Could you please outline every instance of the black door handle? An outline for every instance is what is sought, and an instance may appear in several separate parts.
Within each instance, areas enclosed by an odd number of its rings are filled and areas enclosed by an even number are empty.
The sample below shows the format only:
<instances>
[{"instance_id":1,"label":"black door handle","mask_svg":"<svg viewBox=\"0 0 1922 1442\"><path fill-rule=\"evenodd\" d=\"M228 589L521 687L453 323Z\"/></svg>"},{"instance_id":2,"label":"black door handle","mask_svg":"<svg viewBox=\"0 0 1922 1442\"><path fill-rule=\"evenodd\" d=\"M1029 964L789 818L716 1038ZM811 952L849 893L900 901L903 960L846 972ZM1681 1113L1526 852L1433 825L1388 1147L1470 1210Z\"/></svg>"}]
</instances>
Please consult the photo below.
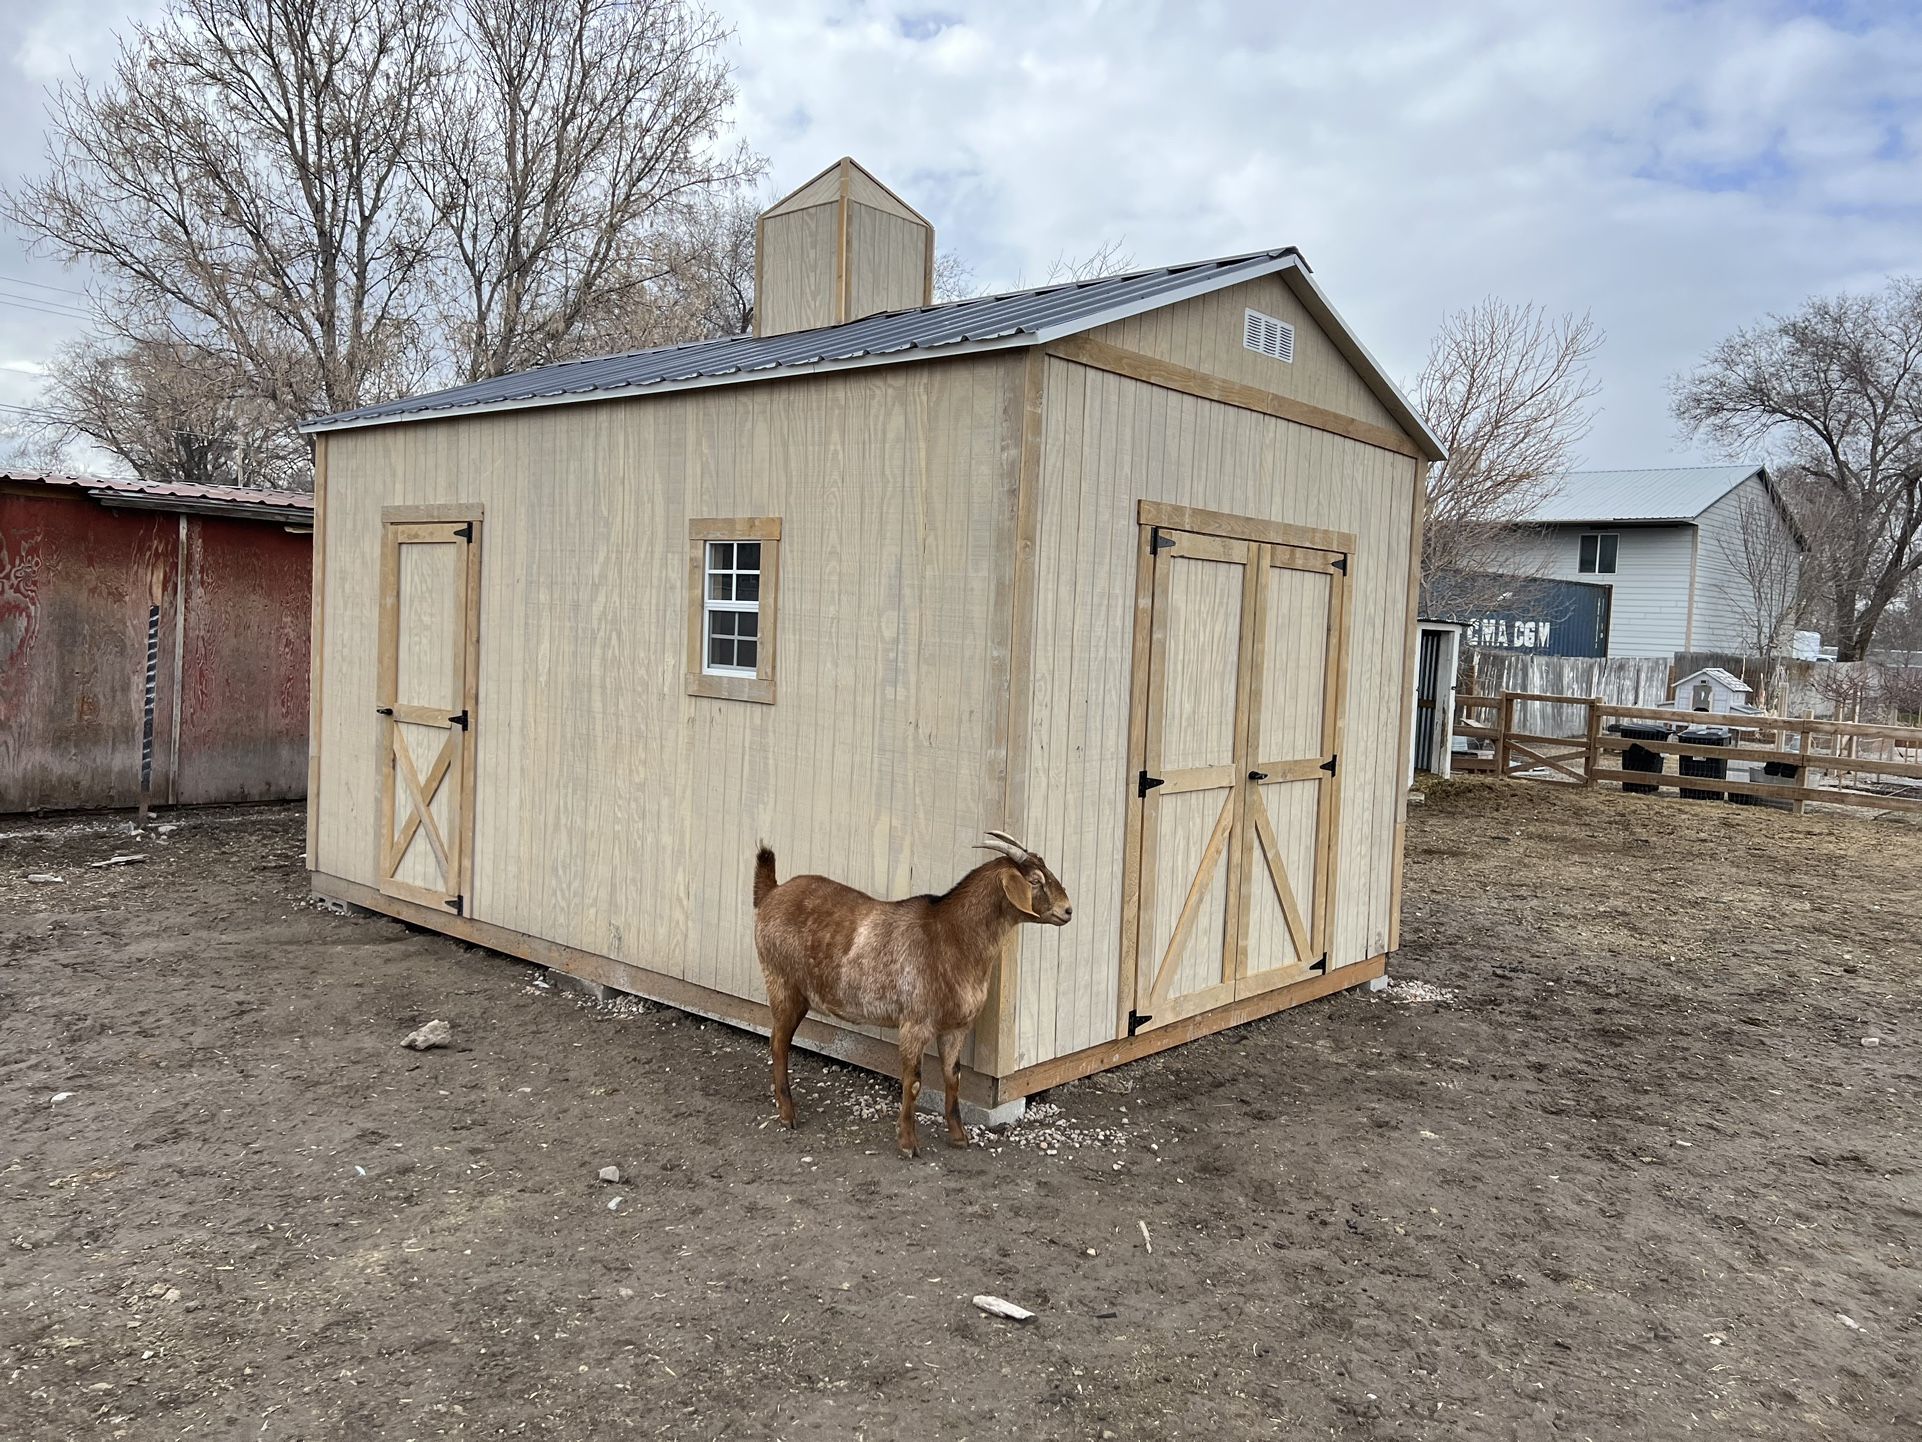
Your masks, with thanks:
<instances>
[{"instance_id":1,"label":"black door handle","mask_svg":"<svg viewBox=\"0 0 1922 1442\"><path fill-rule=\"evenodd\" d=\"M1248 774L1249 781L1259 782L1268 779L1268 774L1257 770L1251 770Z\"/></svg>"},{"instance_id":2,"label":"black door handle","mask_svg":"<svg viewBox=\"0 0 1922 1442\"><path fill-rule=\"evenodd\" d=\"M391 717L395 714L393 707L376 707L377 714L384 716Z\"/></svg>"}]
</instances>

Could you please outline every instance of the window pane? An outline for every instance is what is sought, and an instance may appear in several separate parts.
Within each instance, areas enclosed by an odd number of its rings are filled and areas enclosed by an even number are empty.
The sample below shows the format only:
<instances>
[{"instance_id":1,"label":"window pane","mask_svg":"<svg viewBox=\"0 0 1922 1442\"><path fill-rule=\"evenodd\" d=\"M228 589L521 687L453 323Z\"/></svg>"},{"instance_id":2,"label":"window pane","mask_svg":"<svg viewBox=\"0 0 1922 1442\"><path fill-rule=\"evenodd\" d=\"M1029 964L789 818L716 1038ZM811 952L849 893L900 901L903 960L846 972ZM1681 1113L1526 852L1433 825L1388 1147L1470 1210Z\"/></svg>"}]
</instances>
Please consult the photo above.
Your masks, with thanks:
<instances>
[{"instance_id":1,"label":"window pane","mask_svg":"<svg viewBox=\"0 0 1922 1442\"><path fill-rule=\"evenodd\" d=\"M732 637L736 635L736 613L729 611L715 611L709 613L709 628L711 636Z\"/></svg>"},{"instance_id":2,"label":"window pane","mask_svg":"<svg viewBox=\"0 0 1922 1442\"><path fill-rule=\"evenodd\" d=\"M733 574L725 572L716 572L709 575L709 598L715 600L733 600Z\"/></svg>"},{"instance_id":3,"label":"window pane","mask_svg":"<svg viewBox=\"0 0 1922 1442\"><path fill-rule=\"evenodd\" d=\"M1616 567L1618 537L1614 535L1606 535L1599 538L1599 563L1598 570L1603 573L1615 573Z\"/></svg>"},{"instance_id":4,"label":"window pane","mask_svg":"<svg viewBox=\"0 0 1922 1442\"><path fill-rule=\"evenodd\" d=\"M744 640L737 643L736 650L735 664L745 669L753 669L757 667L757 642L750 640Z\"/></svg>"},{"instance_id":5,"label":"window pane","mask_svg":"<svg viewBox=\"0 0 1922 1442\"><path fill-rule=\"evenodd\" d=\"M740 570L760 570L760 542L740 542L735 547L736 558L733 564L734 568Z\"/></svg>"},{"instance_id":6,"label":"window pane","mask_svg":"<svg viewBox=\"0 0 1922 1442\"><path fill-rule=\"evenodd\" d=\"M709 570L729 570L733 568L734 545L728 542L709 542L708 547L708 558L707 565Z\"/></svg>"},{"instance_id":7,"label":"window pane","mask_svg":"<svg viewBox=\"0 0 1922 1442\"><path fill-rule=\"evenodd\" d=\"M708 649L708 665L713 666L733 665L734 644L732 640L717 637L710 639Z\"/></svg>"},{"instance_id":8,"label":"window pane","mask_svg":"<svg viewBox=\"0 0 1922 1442\"><path fill-rule=\"evenodd\" d=\"M758 572L749 571L738 574L735 578L736 582L734 598L744 602L758 601L760 576Z\"/></svg>"},{"instance_id":9,"label":"window pane","mask_svg":"<svg viewBox=\"0 0 1922 1442\"><path fill-rule=\"evenodd\" d=\"M1596 570L1598 537L1593 535L1583 535L1580 540L1579 570L1584 573L1592 573Z\"/></svg>"},{"instance_id":10,"label":"window pane","mask_svg":"<svg viewBox=\"0 0 1922 1442\"><path fill-rule=\"evenodd\" d=\"M753 638L758 636L758 614L751 612L735 614L736 628L734 634L744 638Z\"/></svg>"}]
</instances>

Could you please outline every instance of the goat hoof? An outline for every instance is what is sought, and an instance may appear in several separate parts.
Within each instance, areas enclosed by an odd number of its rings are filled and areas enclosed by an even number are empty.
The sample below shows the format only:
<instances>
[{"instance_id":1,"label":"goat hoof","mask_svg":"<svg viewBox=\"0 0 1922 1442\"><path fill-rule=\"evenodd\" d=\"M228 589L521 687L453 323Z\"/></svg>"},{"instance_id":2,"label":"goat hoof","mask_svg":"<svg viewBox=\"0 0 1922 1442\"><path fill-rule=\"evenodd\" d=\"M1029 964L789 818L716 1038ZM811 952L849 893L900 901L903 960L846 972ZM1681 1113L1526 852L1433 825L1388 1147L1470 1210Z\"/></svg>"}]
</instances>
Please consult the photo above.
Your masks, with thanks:
<instances>
[{"instance_id":1,"label":"goat hoof","mask_svg":"<svg viewBox=\"0 0 1922 1442\"><path fill-rule=\"evenodd\" d=\"M900 1156L904 1159L915 1159L918 1155L918 1146L907 1144L901 1144L899 1147Z\"/></svg>"},{"instance_id":2,"label":"goat hoof","mask_svg":"<svg viewBox=\"0 0 1922 1442\"><path fill-rule=\"evenodd\" d=\"M966 1134L962 1133L948 1133L947 1143L951 1148L964 1149L971 1145L970 1141Z\"/></svg>"}]
</instances>

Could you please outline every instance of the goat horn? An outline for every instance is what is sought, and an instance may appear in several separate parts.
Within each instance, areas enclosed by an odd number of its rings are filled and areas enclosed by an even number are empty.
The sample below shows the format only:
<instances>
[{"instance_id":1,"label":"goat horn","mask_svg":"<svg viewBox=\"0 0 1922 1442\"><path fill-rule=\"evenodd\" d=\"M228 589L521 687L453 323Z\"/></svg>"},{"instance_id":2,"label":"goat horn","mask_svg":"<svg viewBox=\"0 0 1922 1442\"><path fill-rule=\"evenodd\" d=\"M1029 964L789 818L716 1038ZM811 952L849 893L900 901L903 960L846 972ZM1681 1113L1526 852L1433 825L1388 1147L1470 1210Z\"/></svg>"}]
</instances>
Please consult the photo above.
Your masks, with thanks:
<instances>
[{"instance_id":1,"label":"goat horn","mask_svg":"<svg viewBox=\"0 0 1922 1442\"><path fill-rule=\"evenodd\" d=\"M974 849L990 850L1007 858L1019 864L1025 862L1027 854L1004 842L996 841L975 844Z\"/></svg>"},{"instance_id":2,"label":"goat horn","mask_svg":"<svg viewBox=\"0 0 1922 1442\"><path fill-rule=\"evenodd\" d=\"M1033 852L1022 843L1003 831L991 830L985 834L993 838L1016 848L1025 856L1031 856Z\"/></svg>"}]
</instances>

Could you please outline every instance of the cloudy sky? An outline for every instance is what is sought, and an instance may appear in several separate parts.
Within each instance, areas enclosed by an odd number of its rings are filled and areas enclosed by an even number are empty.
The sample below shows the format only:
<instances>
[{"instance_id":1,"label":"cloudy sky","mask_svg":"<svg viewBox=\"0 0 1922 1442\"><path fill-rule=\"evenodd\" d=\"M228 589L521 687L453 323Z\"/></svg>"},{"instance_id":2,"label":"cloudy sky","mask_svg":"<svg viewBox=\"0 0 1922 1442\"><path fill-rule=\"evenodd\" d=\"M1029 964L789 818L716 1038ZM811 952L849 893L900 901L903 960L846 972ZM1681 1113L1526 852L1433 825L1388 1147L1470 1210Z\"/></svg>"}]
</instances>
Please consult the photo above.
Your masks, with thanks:
<instances>
[{"instance_id":1,"label":"cloudy sky","mask_svg":"<svg viewBox=\"0 0 1922 1442\"><path fill-rule=\"evenodd\" d=\"M1333 298L1397 379L1412 375L1441 316L1489 294L1592 314L1608 336L1598 367L1602 409L1584 451L1588 465L1631 466L1716 458L1678 437L1666 411L1666 379L1731 329L1816 292L1861 289L1922 264L1922 14L1913 4L1513 3L1119 3L1103 0L928 5L904 0L713 0L737 28L740 133L770 160L772 187L788 189L845 152L861 160L935 221L941 240L994 289L1040 279L1053 261L1119 238L1142 266L1295 243ZM0 10L0 180L39 165L42 89L70 68L100 74L137 0L9 0ZM80 277L0 236L0 405L33 406L40 386L32 373L79 326Z\"/></svg>"}]
</instances>

